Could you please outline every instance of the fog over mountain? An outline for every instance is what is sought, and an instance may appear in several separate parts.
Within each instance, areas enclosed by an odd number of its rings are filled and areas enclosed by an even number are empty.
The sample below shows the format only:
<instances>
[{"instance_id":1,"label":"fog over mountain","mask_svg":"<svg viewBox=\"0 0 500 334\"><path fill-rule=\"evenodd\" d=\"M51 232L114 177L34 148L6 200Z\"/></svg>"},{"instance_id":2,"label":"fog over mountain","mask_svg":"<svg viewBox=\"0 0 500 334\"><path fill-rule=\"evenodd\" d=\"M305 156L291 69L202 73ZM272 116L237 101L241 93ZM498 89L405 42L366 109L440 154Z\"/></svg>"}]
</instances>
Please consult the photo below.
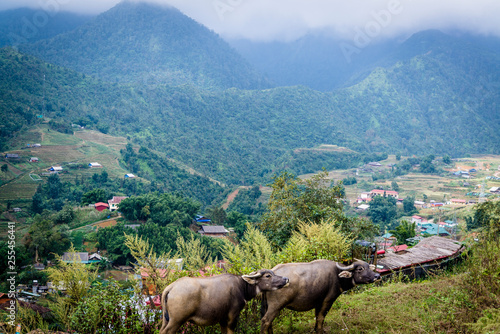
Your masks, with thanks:
<instances>
[{"instance_id":1,"label":"fog over mountain","mask_svg":"<svg viewBox=\"0 0 500 334\"><path fill-rule=\"evenodd\" d=\"M362 0L346 1L317 0L313 1L283 0L268 1L262 0L148 0L152 2L174 6L187 15L201 23L227 39L241 38L262 41L280 40L285 41L295 40L313 31L327 31L339 38L355 40L360 34L365 34L372 40L403 35L408 36L416 32L429 29L452 30L460 30L472 33L500 36L500 25L498 19L500 12L500 2L495 0L461 1L444 0L440 1L430 1L376 0L367 2ZM70 11L89 14L99 14L109 9L121 1L117 0L5 0L0 3L0 10L24 7L39 8L42 12L38 16L39 21L45 12L49 18L61 11Z\"/></svg>"}]
</instances>

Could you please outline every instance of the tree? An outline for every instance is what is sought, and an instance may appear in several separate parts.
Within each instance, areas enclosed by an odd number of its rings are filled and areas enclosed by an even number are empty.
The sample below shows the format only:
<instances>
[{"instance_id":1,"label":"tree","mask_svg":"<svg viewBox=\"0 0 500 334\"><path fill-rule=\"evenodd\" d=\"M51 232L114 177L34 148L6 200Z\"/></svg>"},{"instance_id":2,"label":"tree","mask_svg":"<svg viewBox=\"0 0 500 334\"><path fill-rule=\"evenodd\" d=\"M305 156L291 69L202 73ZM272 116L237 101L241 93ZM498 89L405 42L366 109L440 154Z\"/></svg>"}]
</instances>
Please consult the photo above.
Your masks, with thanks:
<instances>
[{"instance_id":1,"label":"tree","mask_svg":"<svg viewBox=\"0 0 500 334\"><path fill-rule=\"evenodd\" d=\"M406 243L406 239L410 238L415 237L416 233L415 228L416 230L416 223L411 223L405 220L402 220L395 230L388 231L391 233L395 235L397 239L398 244L404 244Z\"/></svg>"},{"instance_id":2,"label":"tree","mask_svg":"<svg viewBox=\"0 0 500 334\"><path fill-rule=\"evenodd\" d=\"M397 182L396 181L392 181L391 184L392 189L395 191L399 191L400 189L400 188Z\"/></svg>"},{"instance_id":3,"label":"tree","mask_svg":"<svg viewBox=\"0 0 500 334\"><path fill-rule=\"evenodd\" d=\"M33 256L38 250L38 255L41 257L45 257L52 256L52 254L61 254L70 247L70 241L68 233L68 225L55 225L50 219L39 217L35 217L35 222L30 227L28 233L25 238L25 246Z\"/></svg>"},{"instance_id":4,"label":"tree","mask_svg":"<svg viewBox=\"0 0 500 334\"><path fill-rule=\"evenodd\" d=\"M444 164L449 165L453 162L452 161L451 159L448 155L444 155L442 159Z\"/></svg>"},{"instance_id":5,"label":"tree","mask_svg":"<svg viewBox=\"0 0 500 334\"><path fill-rule=\"evenodd\" d=\"M479 204L475 207L475 211L473 217L466 217L466 224L468 230L479 228L483 228L488 236L496 237L497 239L500 234L500 201L490 201Z\"/></svg>"},{"instance_id":6,"label":"tree","mask_svg":"<svg viewBox=\"0 0 500 334\"><path fill-rule=\"evenodd\" d=\"M210 218L213 223L217 225L224 225L225 221L226 221L227 217L225 210L221 207L217 206L212 206L206 209L206 214L208 218Z\"/></svg>"},{"instance_id":7,"label":"tree","mask_svg":"<svg viewBox=\"0 0 500 334\"><path fill-rule=\"evenodd\" d=\"M434 156L433 155L429 155L422 159L422 160L420 163L420 171L423 173L434 173L437 171L435 165L431 162L434 160Z\"/></svg>"},{"instance_id":8,"label":"tree","mask_svg":"<svg viewBox=\"0 0 500 334\"><path fill-rule=\"evenodd\" d=\"M6 172L8 171L8 166L7 164L3 164L1 167L1 171L5 173Z\"/></svg>"},{"instance_id":9,"label":"tree","mask_svg":"<svg viewBox=\"0 0 500 334\"><path fill-rule=\"evenodd\" d=\"M322 221L319 223L310 223L300 222L297 231L294 231L291 237L282 252L280 256L282 263L291 262L309 262L318 259L327 259L335 261L341 261L349 251L352 240L344 234L334 221Z\"/></svg>"},{"instance_id":10,"label":"tree","mask_svg":"<svg viewBox=\"0 0 500 334\"><path fill-rule=\"evenodd\" d=\"M314 222L318 223L323 220L335 219L340 220L345 217L342 213L342 200L344 196L344 189L341 184L334 185L328 178L328 171L324 170L309 179L303 180L299 179L289 172L284 172L274 178L271 186L273 190L268 203L267 209L262 218L261 228L271 240L274 245L282 247L286 243L301 221Z\"/></svg>"},{"instance_id":11,"label":"tree","mask_svg":"<svg viewBox=\"0 0 500 334\"><path fill-rule=\"evenodd\" d=\"M233 227L234 229L235 234L236 232L238 238L241 239L243 236L246 230L246 225L248 221L248 220L247 216L242 213L235 211L231 211L227 214L227 218L226 222L229 227Z\"/></svg>"},{"instance_id":12,"label":"tree","mask_svg":"<svg viewBox=\"0 0 500 334\"><path fill-rule=\"evenodd\" d=\"M415 200L415 198L411 196L407 197L403 200L403 210L405 214L409 215L413 214L418 211L417 210L414 204Z\"/></svg>"},{"instance_id":13,"label":"tree","mask_svg":"<svg viewBox=\"0 0 500 334\"><path fill-rule=\"evenodd\" d=\"M393 224L396 217L397 216L396 199L390 196L389 197L375 196L370 203L370 207L368 213L374 223L383 226L389 226Z\"/></svg>"},{"instance_id":14,"label":"tree","mask_svg":"<svg viewBox=\"0 0 500 334\"><path fill-rule=\"evenodd\" d=\"M97 188L91 190L87 192L82 195L81 204L83 206L100 202L105 202L108 200L109 196L108 192L103 189Z\"/></svg>"}]
</instances>

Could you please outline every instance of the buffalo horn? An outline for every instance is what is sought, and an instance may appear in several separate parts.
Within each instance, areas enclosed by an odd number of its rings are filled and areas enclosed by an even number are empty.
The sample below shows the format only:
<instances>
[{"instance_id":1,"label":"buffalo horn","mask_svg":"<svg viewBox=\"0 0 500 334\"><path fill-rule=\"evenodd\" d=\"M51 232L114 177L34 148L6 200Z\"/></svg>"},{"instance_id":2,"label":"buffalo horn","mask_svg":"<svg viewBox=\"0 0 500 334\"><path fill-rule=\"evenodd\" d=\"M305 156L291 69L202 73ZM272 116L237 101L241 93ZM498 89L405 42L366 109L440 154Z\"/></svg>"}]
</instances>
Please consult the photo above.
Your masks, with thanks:
<instances>
[{"instance_id":1,"label":"buffalo horn","mask_svg":"<svg viewBox=\"0 0 500 334\"><path fill-rule=\"evenodd\" d=\"M254 279L259 278L262 276L262 273L255 271L257 272L253 272L247 275L243 275L243 277L250 279Z\"/></svg>"},{"instance_id":2,"label":"buffalo horn","mask_svg":"<svg viewBox=\"0 0 500 334\"><path fill-rule=\"evenodd\" d=\"M354 268L354 264L352 264L349 266L343 267L345 266L343 266L338 263L336 263L338 269L342 271L352 271Z\"/></svg>"}]
</instances>

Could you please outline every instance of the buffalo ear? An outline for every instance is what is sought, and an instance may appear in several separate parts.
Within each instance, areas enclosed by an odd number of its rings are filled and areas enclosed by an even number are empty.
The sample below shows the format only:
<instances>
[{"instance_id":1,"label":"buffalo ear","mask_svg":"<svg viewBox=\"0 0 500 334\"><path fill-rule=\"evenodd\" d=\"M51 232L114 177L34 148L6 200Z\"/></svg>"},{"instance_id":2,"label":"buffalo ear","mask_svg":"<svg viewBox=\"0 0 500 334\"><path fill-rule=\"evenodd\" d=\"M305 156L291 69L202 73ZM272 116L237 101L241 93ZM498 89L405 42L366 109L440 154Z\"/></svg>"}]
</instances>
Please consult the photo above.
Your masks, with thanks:
<instances>
[{"instance_id":1,"label":"buffalo ear","mask_svg":"<svg viewBox=\"0 0 500 334\"><path fill-rule=\"evenodd\" d=\"M248 283L253 285L257 284L257 279L261 277L262 277L262 273L257 272L253 272L247 275L242 275L242 279L246 281Z\"/></svg>"},{"instance_id":2,"label":"buffalo ear","mask_svg":"<svg viewBox=\"0 0 500 334\"><path fill-rule=\"evenodd\" d=\"M338 276L341 278L350 278L352 277L352 273L349 271L344 271L340 272Z\"/></svg>"}]
</instances>

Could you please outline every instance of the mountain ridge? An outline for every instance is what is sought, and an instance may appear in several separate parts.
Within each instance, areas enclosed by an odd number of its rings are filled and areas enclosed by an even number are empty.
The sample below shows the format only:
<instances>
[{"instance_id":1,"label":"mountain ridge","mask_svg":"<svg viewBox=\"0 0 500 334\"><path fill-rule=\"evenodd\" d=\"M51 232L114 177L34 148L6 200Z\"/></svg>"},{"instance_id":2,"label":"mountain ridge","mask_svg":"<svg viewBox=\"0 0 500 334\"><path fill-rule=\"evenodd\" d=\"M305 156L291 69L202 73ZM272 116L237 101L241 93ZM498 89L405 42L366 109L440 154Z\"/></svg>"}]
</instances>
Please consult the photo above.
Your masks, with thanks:
<instances>
[{"instance_id":1,"label":"mountain ridge","mask_svg":"<svg viewBox=\"0 0 500 334\"><path fill-rule=\"evenodd\" d=\"M270 86L266 80L251 68L249 64L224 41L217 35L202 25L173 8L141 2L124 1L85 24L73 30L50 39L37 42L31 45L24 45L19 48L24 52L32 54L49 62L112 82L133 82L146 85L167 84L175 85L190 84L204 88L229 88L234 87L244 89L265 88Z\"/></svg>"}]
</instances>

